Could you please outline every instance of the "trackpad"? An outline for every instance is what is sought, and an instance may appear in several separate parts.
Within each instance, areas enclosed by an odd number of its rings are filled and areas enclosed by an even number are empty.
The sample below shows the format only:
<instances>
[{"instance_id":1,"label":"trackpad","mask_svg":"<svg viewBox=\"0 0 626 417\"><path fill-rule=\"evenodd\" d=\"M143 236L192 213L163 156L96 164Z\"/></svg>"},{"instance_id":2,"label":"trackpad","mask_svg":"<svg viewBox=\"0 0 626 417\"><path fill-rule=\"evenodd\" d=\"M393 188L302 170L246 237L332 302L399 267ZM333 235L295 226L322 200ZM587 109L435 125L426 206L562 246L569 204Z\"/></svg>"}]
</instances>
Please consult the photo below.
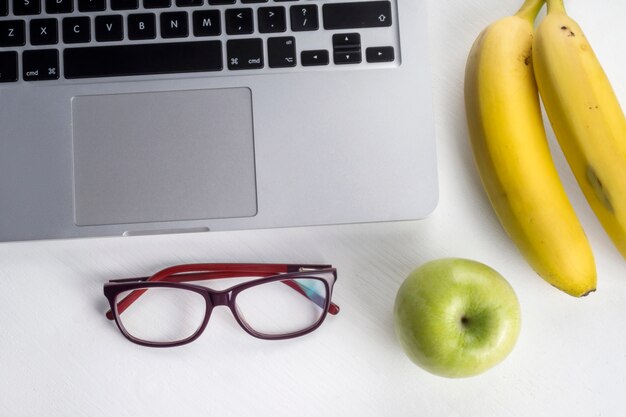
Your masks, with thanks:
<instances>
[{"instance_id":1,"label":"trackpad","mask_svg":"<svg viewBox=\"0 0 626 417\"><path fill-rule=\"evenodd\" d=\"M255 216L257 212L251 90L247 88L88 96L75 97L72 102L74 160L75 222L78 226Z\"/></svg>"}]
</instances>

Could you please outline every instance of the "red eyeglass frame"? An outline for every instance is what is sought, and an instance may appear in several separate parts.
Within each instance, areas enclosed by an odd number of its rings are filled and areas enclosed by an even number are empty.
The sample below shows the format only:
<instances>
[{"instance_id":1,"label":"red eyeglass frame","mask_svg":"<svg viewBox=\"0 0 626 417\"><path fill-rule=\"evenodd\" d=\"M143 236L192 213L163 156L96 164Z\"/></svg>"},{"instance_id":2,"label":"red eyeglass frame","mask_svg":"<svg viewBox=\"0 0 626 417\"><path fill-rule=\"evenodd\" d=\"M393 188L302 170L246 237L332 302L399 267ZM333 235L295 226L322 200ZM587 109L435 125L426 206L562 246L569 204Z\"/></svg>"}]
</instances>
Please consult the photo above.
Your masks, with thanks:
<instances>
[{"instance_id":1,"label":"red eyeglass frame","mask_svg":"<svg viewBox=\"0 0 626 417\"><path fill-rule=\"evenodd\" d=\"M117 326L126 338L137 344L153 347L167 347L183 345L197 339L205 329L213 308L220 305L228 306L237 321L246 332L257 338L275 340L297 337L311 332L320 326L328 313L335 316L340 311L339 307L331 301L333 287L337 277L337 270L330 265L296 264L257 264L205 263L203 264L186 264L169 267L160 271L149 277L141 277L111 280L104 284L104 294L110 305L110 309L106 313L107 318L116 322ZM206 298L207 310L202 324L194 334L183 340L171 342L152 342L137 338L129 334L118 317L146 291L147 287L157 288L157 287L180 288L196 292ZM273 281L280 281L311 300L323 309L322 314L315 324L303 330L286 334L272 335L257 332L248 326L238 313L235 304L237 294L245 289ZM197 281L239 277L262 277L233 286L224 290L215 290L201 286L185 283ZM307 278L316 279L324 283L328 297L323 299L305 291L293 278ZM120 301L115 302L119 294L128 291L133 291ZM320 274L332 274L332 282L320 277Z\"/></svg>"}]
</instances>

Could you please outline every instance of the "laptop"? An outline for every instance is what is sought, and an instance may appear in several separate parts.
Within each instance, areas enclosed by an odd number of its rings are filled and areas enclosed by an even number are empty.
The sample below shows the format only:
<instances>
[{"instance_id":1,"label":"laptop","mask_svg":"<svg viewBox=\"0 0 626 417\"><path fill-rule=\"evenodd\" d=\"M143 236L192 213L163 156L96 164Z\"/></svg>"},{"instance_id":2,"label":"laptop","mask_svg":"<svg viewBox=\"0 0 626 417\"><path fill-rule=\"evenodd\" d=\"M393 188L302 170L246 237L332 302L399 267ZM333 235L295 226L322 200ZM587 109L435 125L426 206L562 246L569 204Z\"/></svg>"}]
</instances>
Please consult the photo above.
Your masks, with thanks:
<instances>
[{"instance_id":1,"label":"laptop","mask_svg":"<svg viewBox=\"0 0 626 417\"><path fill-rule=\"evenodd\" d=\"M420 219L431 213L437 202L436 161L427 39L427 9L423 0L0 0L0 241L195 232Z\"/></svg>"}]
</instances>

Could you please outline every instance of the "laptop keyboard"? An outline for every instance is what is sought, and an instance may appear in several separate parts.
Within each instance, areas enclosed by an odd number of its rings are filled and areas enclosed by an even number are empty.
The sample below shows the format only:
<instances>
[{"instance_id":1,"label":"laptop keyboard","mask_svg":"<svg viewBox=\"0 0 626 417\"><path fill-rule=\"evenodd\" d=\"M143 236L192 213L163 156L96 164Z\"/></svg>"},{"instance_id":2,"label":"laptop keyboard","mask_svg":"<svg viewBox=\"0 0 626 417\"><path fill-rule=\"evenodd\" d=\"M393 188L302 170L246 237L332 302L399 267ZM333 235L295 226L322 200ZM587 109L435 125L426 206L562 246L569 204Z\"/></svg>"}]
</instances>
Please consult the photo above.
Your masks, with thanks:
<instances>
[{"instance_id":1,"label":"laptop keyboard","mask_svg":"<svg viewBox=\"0 0 626 417\"><path fill-rule=\"evenodd\" d=\"M371 66L397 61L397 40L392 1L244 0L0 0L0 83L27 82L161 74L205 73L212 74L259 72L274 72L279 70Z\"/></svg>"}]
</instances>

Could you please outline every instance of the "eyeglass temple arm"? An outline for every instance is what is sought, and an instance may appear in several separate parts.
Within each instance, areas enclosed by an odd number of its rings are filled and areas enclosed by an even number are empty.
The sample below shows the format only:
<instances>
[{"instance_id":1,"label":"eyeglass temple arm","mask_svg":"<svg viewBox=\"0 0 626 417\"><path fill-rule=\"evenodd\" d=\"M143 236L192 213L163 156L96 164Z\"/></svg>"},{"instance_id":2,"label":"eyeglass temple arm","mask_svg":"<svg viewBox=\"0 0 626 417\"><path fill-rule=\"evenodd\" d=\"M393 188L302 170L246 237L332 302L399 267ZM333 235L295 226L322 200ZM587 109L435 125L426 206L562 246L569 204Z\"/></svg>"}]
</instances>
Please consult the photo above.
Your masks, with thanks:
<instances>
[{"instance_id":1,"label":"eyeglass temple arm","mask_svg":"<svg viewBox=\"0 0 626 417\"><path fill-rule=\"evenodd\" d=\"M143 277L114 280L109 282L130 282L143 281L150 282L163 281L180 283L216 279L256 276L265 277L283 273L331 268L331 265L295 265L273 264L212 264L206 266L215 269L220 268L222 269L206 272L195 272L183 273L187 270L191 271L201 269L204 265L185 265L178 267L168 268L150 277ZM324 299L313 290L289 279L281 281L311 300L320 307L324 307ZM141 289L133 291L117 304L119 315L124 311L144 293L147 289ZM331 301L328 312L334 316L340 311L339 307ZM110 320L114 319L112 311L108 310L105 316ZM180 275L171 275L176 273Z\"/></svg>"},{"instance_id":2,"label":"eyeglass temple arm","mask_svg":"<svg viewBox=\"0 0 626 417\"><path fill-rule=\"evenodd\" d=\"M318 293L313 289L294 280L287 279L280 282L282 282L312 301L321 308L325 308L325 299ZM339 314L339 306L331 301L330 303L328 312L333 315Z\"/></svg>"}]
</instances>

